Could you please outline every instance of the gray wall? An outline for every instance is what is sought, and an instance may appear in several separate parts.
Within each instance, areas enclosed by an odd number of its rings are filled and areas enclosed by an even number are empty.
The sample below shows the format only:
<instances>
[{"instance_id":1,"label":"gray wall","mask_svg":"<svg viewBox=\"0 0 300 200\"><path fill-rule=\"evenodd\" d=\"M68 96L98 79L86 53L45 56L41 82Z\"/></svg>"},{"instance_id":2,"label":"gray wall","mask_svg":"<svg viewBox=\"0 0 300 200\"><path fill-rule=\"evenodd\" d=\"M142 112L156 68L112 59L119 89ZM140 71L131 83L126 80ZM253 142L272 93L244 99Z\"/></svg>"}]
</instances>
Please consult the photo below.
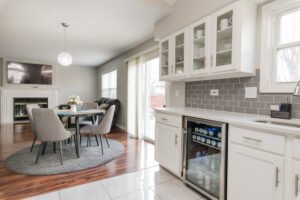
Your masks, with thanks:
<instances>
[{"instance_id":1,"label":"gray wall","mask_svg":"<svg viewBox=\"0 0 300 200\"><path fill-rule=\"evenodd\" d=\"M218 110L233 112L256 114L262 115L266 115L270 116L270 105L277 105L285 102L285 97L288 96L291 104L293 103L292 107L293 111L292 116L294 118L300 118L300 98L293 96L290 94L270 94L258 93L258 98L254 99L245 99L245 87L255 87L259 88L259 82L260 78L258 69L255 77L238 78L217 80L199 81L186 83L186 106L205 109ZM210 96L210 89L219 89L219 96Z\"/></svg>"},{"instance_id":2,"label":"gray wall","mask_svg":"<svg viewBox=\"0 0 300 200\"><path fill-rule=\"evenodd\" d=\"M80 96L81 100L88 102L92 102L96 100L98 95L97 92L97 68L93 67L68 67L56 66L56 87L58 91L58 104L62 104L66 103L68 97L74 94Z\"/></svg>"},{"instance_id":3,"label":"gray wall","mask_svg":"<svg viewBox=\"0 0 300 200\"><path fill-rule=\"evenodd\" d=\"M156 43L153 39L151 39L134 48L124 53L105 63L98 68L98 91L99 99L101 96L101 85L102 81L101 78L101 74L107 72L117 69L117 98L120 100L121 104L121 108L118 121L118 125L123 128L126 128L127 124L127 63L124 62L124 60L147 49L157 45L157 41Z\"/></svg>"}]
</instances>

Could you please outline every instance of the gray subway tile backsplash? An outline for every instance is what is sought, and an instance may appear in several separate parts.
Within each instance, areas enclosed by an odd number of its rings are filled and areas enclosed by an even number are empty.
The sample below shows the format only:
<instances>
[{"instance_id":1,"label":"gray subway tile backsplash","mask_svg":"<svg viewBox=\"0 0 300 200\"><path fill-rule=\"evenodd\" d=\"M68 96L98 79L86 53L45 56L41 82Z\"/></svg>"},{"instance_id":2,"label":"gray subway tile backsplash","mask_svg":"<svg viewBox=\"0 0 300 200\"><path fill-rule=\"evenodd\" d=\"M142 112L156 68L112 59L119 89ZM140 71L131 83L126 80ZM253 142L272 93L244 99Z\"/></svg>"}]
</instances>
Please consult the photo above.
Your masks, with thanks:
<instances>
[{"instance_id":1,"label":"gray subway tile backsplash","mask_svg":"<svg viewBox=\"0 0 300 200\"><path fill-rule=\"evenodd\" d=\"M191 82L187 82L185 86L186 88L186 98L185 103L187 107L192 107L206 109L218 110L242 113L246 113L264 115L270 115L270 105L274 105L285 102L285 97L288 96L290 102L294 104L292 107L293 111L292 118L300 118L300 97L296 97L291 94L280 94L258 93L258 97L255 99L245 99L245 87L257 87L259 91L259 71L257 71L256 76L252 77L235 78L229 79L199 81ZM210 89L219 89L219 96L210 96Z\"/></svg>"}]
</instances>

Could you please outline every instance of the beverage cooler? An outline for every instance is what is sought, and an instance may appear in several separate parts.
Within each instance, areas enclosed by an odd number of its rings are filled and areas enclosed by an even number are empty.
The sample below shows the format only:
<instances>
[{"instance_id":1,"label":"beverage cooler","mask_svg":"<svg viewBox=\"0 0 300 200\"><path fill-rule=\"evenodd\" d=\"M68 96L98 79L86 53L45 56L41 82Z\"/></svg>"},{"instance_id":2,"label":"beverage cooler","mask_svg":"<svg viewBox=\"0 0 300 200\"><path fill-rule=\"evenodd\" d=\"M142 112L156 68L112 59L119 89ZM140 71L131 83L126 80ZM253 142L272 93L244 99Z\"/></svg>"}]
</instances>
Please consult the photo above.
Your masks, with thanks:
<instances>
[{"instance_id":1,"label":"beverage cooler","mask_svg":"<svg viewBox=\"0 0 300 200\"><path fill-rule=\"evenodd\" d=\"M223 123L187 117L185 119L185 133L184 156L183 163L184 181L192 187L213 200L226 200L227 157L227 124Z\"/></svg>"}]
</instances>

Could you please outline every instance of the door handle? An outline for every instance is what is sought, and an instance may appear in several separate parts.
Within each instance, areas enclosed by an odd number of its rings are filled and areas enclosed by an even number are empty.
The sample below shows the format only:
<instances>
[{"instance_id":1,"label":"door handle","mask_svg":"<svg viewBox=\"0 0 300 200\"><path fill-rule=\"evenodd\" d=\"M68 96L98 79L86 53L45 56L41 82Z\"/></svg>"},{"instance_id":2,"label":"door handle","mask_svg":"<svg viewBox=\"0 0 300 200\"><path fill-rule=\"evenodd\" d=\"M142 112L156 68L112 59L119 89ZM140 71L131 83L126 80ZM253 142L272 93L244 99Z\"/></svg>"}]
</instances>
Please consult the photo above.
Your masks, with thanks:
<instances>
[{"instance_id":1,"label":"door handle","mask_svg":"<svg viewBox=\"0 0 300 200\"><path fill-rule=\"evenodd\" d=\"M295 175L295 196L298 197L299 191L299 175L297 175L299 174Z\"/></svg>"},{"instance_id":2,"label":"door handle","mask_svg":"<svg viewBox=\"0 0 300 200\"><path fill-rule=\"evenodd\" d=\"M262 143L262 140L249 137L243 137L243 139L255 142L260 143Z\"/></svg>"},{"instance_id":3,"label":"door handle","mask_svg":"<svg viewBox=\"0 0 300 200\"><path fill-rule=\"evenodd\" d=\"M275 183L275 187L278 188L279 184L279 169L280 168L276 167L276 176Z\"/></svg>"},{"instance_id":4,"label":"door handle","mask_svg":"<svg viewBox=\"0 0 300 200\"><path fill-rule=\"evenodd\" d=\"M175 145L179 144L178 143L178 135L176 133L175 138Z\"/></svg>"}]
</instances>

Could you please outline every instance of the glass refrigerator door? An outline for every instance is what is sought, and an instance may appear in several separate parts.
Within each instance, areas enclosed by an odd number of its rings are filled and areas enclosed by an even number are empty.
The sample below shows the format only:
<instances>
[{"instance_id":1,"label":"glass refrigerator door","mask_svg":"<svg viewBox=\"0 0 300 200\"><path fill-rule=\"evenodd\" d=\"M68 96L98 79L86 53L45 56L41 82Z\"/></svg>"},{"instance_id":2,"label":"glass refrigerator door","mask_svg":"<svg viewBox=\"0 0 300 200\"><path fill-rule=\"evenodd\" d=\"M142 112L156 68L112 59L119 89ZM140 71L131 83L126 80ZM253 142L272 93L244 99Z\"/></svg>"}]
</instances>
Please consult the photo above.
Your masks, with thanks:
<instances>
[{"instance_id":1,"label":"glass refrigerator door","mask_svg":"<svg viewBox=\"0 0 300 200\"><path fill-rule=\"evenodd\" d=\"M220 185L221 157L222 137L222 128L217 126L210 125L188 121L187 124L187 130L186 163L186 170L185 174L186 180L190 182L194 185L200 188L209 194L218 199L219 199L220 195Z\"/></svg>"}]
</instances>

